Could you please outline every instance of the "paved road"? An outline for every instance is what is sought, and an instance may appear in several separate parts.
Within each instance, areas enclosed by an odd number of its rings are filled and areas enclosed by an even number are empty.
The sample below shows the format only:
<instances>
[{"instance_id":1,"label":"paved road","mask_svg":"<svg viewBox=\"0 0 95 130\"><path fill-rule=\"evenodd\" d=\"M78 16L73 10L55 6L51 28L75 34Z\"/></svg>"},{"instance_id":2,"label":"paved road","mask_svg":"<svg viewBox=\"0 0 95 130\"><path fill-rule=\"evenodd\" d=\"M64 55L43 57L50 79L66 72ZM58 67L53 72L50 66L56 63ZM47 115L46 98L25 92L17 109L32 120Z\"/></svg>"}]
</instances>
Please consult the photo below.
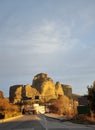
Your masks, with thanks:
<instances>
[{"instance_id":1,"label":"paved road","mask_svg":"<svg viewBox=\"0 0 95 130\"><path fill-rule=\"evenodd\" d=\"M23 115L25 116L15 119L15 120L3 123L0 123L0 130L45 130L45 128L40 124L39 119L36 115Z\"/></svg>"},{"instance_id":2,"label":"paved road","mask_svg":"<svg viewBox=\"0 0 95 130\"><path fill-rule=\"evenodd\" d=\"M3 123L0 123L0 130L95 130L95 125L94 127L92 126L86 126L82 125L74 124L70 122L61 122L57 120L45 117L44 115L23 115L25 116L15 119L15 120Z\"/></svg>"},{"instance_id":3,"label":"paved road","mask_svg":"<svg viewBox=\"0 0 95 130\"><path fill-rule=\"evenodd\" d=\"M49 128L45 130L95 130L95 125L88 125L76 124L69 121L63 122L60 121L52 118L44 117L43 115L39 115L41 120L40 119L40 123L46 128Z\"/></svg>"}]
</instances>

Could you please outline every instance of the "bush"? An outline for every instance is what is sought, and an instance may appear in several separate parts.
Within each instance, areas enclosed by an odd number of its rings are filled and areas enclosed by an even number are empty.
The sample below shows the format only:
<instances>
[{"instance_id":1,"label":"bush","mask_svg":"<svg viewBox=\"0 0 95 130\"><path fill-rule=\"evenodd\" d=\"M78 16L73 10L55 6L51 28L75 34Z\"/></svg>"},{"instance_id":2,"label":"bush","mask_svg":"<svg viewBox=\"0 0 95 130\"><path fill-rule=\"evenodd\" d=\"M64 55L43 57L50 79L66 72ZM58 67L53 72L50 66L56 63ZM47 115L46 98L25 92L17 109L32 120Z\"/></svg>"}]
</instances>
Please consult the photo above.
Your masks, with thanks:
<instances>
[{"instance_id":1,"label":"bush","mask_svg":"<svg viewBox=\"0 0 95 130\"><path fill-rule=\"evenodd\" d=\"M8 98L5 98L1 100L0 98L0 111L1 115L0 113L0 118L7 118L19 115L21 114L17 105L14 105L9 103L9 99ZM3 115L3 113L4 113L4 114Z\"/></svg>"},{"instance_id":2,"label":"bush","mask_svg":"<svg viewBox=\"0 0 95 130\"><path fill-rule=\"evenodd\" d=\"M0 119L4 119L5 117L5 115L1 113L0 114Z\"/></svg>"},{"instance_id":3,"label":"bush","mask_svg":"<svg viewBox=\"0 0 95 130\"><path fill-rule=\"evenodd\" d=\"M58 107L57 107L53 104L49 106L48 107L50 112L53 113L58 113L59 109L58 111Z\"/></svg>"}]
</instances>

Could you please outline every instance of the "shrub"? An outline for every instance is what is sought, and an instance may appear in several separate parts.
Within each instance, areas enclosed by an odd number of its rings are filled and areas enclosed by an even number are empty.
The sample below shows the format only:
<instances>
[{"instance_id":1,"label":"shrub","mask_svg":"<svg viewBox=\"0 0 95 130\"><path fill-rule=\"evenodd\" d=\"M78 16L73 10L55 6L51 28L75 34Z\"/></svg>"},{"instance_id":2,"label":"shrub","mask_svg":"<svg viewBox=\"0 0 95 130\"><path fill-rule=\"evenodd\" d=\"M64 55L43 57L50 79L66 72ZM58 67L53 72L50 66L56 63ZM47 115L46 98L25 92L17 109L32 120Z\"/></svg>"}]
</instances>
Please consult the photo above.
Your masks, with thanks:
<instances>
[{"instance_id":1,"label":"shrub","mask_svg":"<svg viewBox=\"0 0 95 130\"><path fill-rule=\"evenodd\" d=\"M0 114L0 119L4 119L5 117L5 115L1 113Z\"/></svg>"},{"instance_id":2,"label":"shrub","mask_svg":"<svg viewBox=\"0 0 95 130\"><path fill-rule=\"evenodd\" d=\"M19 107L18 109L17 105L14 105L9 103L9 99L8 98L4 98L1 100L0 98L0 109L1 115L0 116L2 119L4 114L4 118L6 118L18 115L19 113L20 115Z\"/></svg>"}]
</instances>

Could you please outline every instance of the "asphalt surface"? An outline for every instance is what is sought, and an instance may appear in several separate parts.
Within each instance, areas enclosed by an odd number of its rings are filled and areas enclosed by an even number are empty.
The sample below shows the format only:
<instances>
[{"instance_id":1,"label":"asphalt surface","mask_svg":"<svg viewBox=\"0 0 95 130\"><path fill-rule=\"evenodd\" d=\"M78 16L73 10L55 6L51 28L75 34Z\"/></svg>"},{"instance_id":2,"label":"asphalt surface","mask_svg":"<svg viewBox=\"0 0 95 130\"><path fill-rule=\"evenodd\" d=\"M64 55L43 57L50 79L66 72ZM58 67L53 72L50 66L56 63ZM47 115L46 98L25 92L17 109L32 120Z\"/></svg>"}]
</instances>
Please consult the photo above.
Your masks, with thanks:
<instances>
[{"instance_id":1,"label":"asphalt surface","mask_svg":"<svg viewBox=\"0 0 95 130\"><path fill-rule=\"evenodd\" d=\"M60 122L59 120L53 119L49 117L47 117L43 115L25 115L23 116L7 122L4 122L0 123L0 130L95 130L95 126L86 126L84 125L76 124L69 122Z\"/></svg>"},{"instance_id":2,"label":"asphalt surface","mask_svg":"<svg viewBox=\"0 0 95 130\"><path fill-rule=\"evenodd\" d=\"M32 115L23 115L25 116L16 119L12 121L6 122L2 123L4 122L0 123L0 130L45 130L45 128L40 124L39 120L40 119L36 117L38 116Z\"/></svg>"}]
</instances>

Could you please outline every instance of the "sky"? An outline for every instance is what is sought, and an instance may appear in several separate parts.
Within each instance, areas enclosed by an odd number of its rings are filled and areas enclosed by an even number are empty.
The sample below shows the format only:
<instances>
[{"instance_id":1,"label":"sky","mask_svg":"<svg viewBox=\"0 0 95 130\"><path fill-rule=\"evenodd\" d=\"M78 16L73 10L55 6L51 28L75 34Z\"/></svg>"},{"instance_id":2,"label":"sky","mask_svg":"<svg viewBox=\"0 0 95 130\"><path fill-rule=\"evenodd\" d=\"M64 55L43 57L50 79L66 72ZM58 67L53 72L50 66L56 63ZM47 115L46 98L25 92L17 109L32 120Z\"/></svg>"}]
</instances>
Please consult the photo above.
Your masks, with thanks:
<instances>
[{"instance_id":1,"label":"sky","mask_svg":"<svg viewBox=\"0 0 95 130\"><path fill-rule=\"evenodd\" d=\"M58 80L62 84L68 84L72 86L73 93L82 95L87 94L87 86L92 85L95 78L95 0L0 0L0 88L4 93L5 97L9 95L9 90L10 86L20 84L31 84L34 76L40 73L45 73L54 80L55 84Z\"/></svg>"}]
</instances>

